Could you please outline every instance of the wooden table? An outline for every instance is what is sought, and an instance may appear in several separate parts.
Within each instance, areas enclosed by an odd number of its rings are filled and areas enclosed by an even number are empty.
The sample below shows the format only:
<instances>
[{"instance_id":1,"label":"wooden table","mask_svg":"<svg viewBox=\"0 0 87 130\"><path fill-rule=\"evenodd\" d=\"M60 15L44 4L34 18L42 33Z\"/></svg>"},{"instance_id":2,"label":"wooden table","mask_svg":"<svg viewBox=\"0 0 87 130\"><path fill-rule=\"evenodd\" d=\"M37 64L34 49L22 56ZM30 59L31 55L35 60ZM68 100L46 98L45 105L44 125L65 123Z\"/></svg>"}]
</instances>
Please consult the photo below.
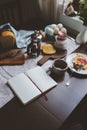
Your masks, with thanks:
<instances>
[{"instance_id":1,"label":"wooden table","mask_svg":"<svg viewBox=\"0 0 87 130\"><path fill-rule=\"evenodd\" d=\"M48 102L47 102L42 98L39 99L39 101L41 104L43 106L48 110L60 121L60 126L67 118L80 102L85 95L86 95L87 91L87 75L85 76L81 75L73 74L73 76L71 80L70 84L67 88L66 86L67 85L65 85L68 79L69 79L69 74L71 73L67 73L70 71L66 72L64 77L60 81L60 77L59 80L57 77L58 82L58 86L51 91L47 94L48 98ZM87 55L87 44L84 48L84 46L82 46L74 52L79 52L83 53L84 50Z\"/></svg>"},{"instance_id":2,"label":"wooden table","mask_svg":"<svg viewBox=\"0 0 87 130\"><path fill-rule=\"evenodd\" d=\"M47 93L48 101L45 101L43 96L42 96L36 100L31 103L26 105L27 106L23 106L17 98L18 97L15 97L3 107L0 110L0 128L3 130L44 130L57 130L59 126L61 126L63 123L68 117L76 107L83 98L87 92L87 76L80 76L74 75L72 78L70 85L67 88L65 84L66 83L70 75L69 71L67 71L64 76L65 77L57 78L56 76L56 80L58 83L57 87L48 92ZM70 39L68 39L67 48L68 49L67 54L68 55L78 47L75 42ZM85 52L87 55L87 44L86 47L82 46L78 49L77 48L77 52ZM33 66L36 66L38 58L34 60L31 59L29 65L31 69L33 64ZM47 69L52 62L53 61L49 60L42 66L45 69ZM27 60L26 63L27 65Z\"/></svg>"}]
</instances>

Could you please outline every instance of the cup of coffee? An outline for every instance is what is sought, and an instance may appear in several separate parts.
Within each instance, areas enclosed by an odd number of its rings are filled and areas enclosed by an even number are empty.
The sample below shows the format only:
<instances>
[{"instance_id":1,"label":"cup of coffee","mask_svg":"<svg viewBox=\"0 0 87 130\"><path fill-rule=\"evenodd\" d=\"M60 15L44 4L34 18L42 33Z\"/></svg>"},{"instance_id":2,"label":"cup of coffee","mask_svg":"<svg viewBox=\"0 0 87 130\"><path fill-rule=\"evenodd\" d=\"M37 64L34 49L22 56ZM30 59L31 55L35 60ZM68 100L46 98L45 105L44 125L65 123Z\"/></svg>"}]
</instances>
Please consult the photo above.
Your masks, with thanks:
<instances>
[{"instance_id":1,"label":"cup of coffee","mask_svg":"<svg viewBox=\"0 0 87 130\"><path fill-rule=\"evenodd\" d=\"M59 76L64 75L65 71L68 69L68 65L67 65L66 61L65 61L61 59L57 59L53 62L51 70L54 74L59 75Z\"/></svg>"}]
</instances>

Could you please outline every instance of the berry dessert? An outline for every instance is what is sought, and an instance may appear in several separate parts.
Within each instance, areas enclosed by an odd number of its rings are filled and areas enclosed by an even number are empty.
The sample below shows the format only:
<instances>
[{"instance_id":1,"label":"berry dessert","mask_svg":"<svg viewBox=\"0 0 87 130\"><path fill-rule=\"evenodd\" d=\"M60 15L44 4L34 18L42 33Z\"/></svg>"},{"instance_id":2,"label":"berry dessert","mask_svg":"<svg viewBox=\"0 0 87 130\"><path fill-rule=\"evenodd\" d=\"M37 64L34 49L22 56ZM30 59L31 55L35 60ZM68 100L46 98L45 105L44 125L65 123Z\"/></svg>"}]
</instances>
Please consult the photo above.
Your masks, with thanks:
<instances>
[{"instance_id":1,"label":"berry dessert","mask_svg":"<svg viewBox=\"0 0 87 130\"><path fill-rule=\"evenodd\" d=\"M73 67L77 70L87 70L87 60L84 56L80 55L78 55L74 58L73 63Z\"/></svg>"}]
</instances>

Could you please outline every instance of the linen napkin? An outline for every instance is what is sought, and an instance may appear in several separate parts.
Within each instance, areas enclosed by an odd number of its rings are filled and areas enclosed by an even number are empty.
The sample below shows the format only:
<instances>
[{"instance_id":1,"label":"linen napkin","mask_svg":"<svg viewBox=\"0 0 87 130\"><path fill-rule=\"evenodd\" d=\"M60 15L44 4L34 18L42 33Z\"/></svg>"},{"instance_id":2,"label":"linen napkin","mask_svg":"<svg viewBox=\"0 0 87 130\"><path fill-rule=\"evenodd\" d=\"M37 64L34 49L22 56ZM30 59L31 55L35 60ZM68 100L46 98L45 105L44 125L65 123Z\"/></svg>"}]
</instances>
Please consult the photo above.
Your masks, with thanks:
<instances>
[{"instance_id":1,"label":"linen napkin","mask_svg":"<svg viewBox=\"0 0 87 130\"><path fill-rule=\"evenodd\" d=\"M14 74L14 72L21 72L22 70L26 70L28 67L28 65L26 64L22 65L20 67L18 66L15 66L13 69L13 66L0 66L0 108L1 108L11 100L14 96L14 95L10 89L6 84L7 80L13 76L14 75L12 75L8 72L12 72L10 67L12 67L12 71L13 70L15 71L11 74ZM24 48L24 47L26 48L29 43L30 45L31 40L30 35L34 33L34 31L30 30L32 31L28 30L17 30L13 27L9 24L11 23L8 23L4 24L0 26L0 30L9 28L10 29L13 31L16 38L17 49L18 48ZM8 69L8 71L5 70ZM18 67L18 71L17 69Z\"/></svg>"},{"instance_id":2,"label":"linen napkin","mask_svg":"<svg viewBox=\"0 0 87 130\"><path fill-rule=\"evenodd\" d=\"M5 29L11 29L13 31L16 38L16 42L17 48L23 48L27 46L29 43L30 45L31 39L30 35L34 33L34 31L30 30L20 30L22 29L18 30L16 30L13 26L12 27L10 23L5 23L7 24L4 24L0 26L0 30Z\"/></svg>"}]
</instances>

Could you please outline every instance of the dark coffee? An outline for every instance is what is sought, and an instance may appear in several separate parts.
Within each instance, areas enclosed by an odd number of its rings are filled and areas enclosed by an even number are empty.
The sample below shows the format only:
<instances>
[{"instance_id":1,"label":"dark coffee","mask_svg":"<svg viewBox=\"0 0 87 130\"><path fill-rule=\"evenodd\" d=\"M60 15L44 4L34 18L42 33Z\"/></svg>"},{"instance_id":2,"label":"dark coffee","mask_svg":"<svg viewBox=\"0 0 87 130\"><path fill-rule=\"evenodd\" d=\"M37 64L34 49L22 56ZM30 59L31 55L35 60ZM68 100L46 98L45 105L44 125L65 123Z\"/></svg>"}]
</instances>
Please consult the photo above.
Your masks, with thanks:
<instances>
[{"instance_id":1,"label":"dark coffee","mask_svg":"<svg viewBox=\"0 0 87 130\"><path fill-rule=\"evenodd\" d=\"M66 65L65 61L61 60L57 60L54 62L54 66L57 68L63 69L67 67L67 63Z\"/></svg>"}]
</instances>

